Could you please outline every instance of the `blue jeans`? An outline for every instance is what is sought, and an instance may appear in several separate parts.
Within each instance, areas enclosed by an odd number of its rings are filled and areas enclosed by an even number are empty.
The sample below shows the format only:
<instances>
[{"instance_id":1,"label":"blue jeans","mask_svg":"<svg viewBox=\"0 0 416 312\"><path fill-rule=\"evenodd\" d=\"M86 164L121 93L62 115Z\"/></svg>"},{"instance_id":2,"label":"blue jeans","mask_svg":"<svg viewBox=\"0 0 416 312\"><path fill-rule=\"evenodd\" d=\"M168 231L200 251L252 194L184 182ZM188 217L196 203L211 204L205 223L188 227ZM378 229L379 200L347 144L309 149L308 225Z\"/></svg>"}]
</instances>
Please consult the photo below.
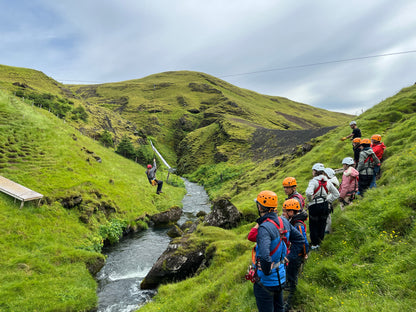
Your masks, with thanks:
<instances>
[{"instance_id":1,"label":"blue jeans","mask_svg":"<svg viewBox=\"0 0 416 312\"><path fill-rule=\"evenodd\" d=\"M377 175L380 171L380 166L375 166L373 170L374 172L372 180L370 184L369 188L375 188L376 186L376 177Z\"/></svg>"},{"instance_id":2,"label":"blue jeans","mask_svg":"<svg viewBox=\"0 0 416 312\"><path fill-rule=\"evenodd\" d=\"M284 307L283 294L282 287L277 286L275 287L269 287L261 286L256 282L253 287L254 293L256 300L257 307L259 312L284 312Z\"/></svg>"}]
</instances>

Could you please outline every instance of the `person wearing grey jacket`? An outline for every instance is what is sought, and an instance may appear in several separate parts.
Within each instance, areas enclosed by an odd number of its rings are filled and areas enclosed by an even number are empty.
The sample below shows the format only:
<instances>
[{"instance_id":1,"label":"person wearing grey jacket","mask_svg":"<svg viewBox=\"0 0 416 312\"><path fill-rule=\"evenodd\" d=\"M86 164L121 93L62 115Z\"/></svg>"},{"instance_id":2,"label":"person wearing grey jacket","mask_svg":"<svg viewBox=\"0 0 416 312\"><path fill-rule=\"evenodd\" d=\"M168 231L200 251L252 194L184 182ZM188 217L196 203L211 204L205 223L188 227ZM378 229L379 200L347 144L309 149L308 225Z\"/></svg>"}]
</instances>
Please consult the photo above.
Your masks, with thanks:
<instances>
[{"instance_id":1,"label":"person wearing grey jacket","mask_svg":"<svg viewBox=\"0 0 416 312\"><path fill-rule=\"evenodd\" d=\"M328 205L338 199L339 193L335 186L327 178L324 173L325 168L323 164L317 163L312 166L313 177L309 182L308 186L305 192L306 197L308 201L310 237L311 241L311 251L318 248L325 235L326 221L330 211Z\"/></svg>"},{"instance_id":2,"label":"person wearing grey jacket","mask_svg":"<svg viewBox=\"0 0 416 312\"><path fill-rule=\"evenodd\" d=\"M359 173L358 187L358 191L359 195L363 196L363 194L369 187L372 181L374 173L374 167L380 163L380 161L376 155L371 147L371 143L370 139L362 139L361 142L362 151L360 152L359 161L357 166L357 170Z\"/></svg>"},{"instance_id":3,"label":"person wearing grey jacket","mask_svg":"<svg viewBox=\"0 0 416 312\"><path fill-rule=\"evenodd\" d=\"M157 185L157 192L155 193L159 194L163 192L162 191L163 181L159 180L156 179L156 174L157 168L156 161L154 158L153 162L153 166L149 164L147 167L146 174L150 184L153 185Z\"/></svg>"}]
</instances>

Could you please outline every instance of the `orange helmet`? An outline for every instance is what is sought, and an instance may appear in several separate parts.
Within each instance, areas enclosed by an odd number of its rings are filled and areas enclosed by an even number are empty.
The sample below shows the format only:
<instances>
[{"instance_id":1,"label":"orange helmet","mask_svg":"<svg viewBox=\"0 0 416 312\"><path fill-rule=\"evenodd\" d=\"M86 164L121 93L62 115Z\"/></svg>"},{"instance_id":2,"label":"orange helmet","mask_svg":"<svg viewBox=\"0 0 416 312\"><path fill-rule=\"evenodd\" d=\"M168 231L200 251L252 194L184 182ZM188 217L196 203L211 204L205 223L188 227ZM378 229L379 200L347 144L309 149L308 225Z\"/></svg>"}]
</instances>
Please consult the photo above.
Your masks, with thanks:
<instances>
[{"instance_id":1,"label":"orange helmet","mask_svg":"<svg viewBox=\"0 0 416 312\"><path fill-rule=\"evenodd\" d=\"M277 208L278 199L277 195L274 192L266 190L259 193L256 199L256 203L257 202L263 206L269 208Z\"/></svg>"},{"instance_id":2,"label":"orange helmet","mask_svg":"<svg viewBox=\"0 0 416 312\"><path fill-rule=\"evenodd\" d=\"M288 187L297 186L297 183L295 178L293 177L286 177L283 181L283 187Z\"/></svg>"},{"instance_id":3,"label":"orange helmet","mask_svg":"<svg viewBox=\"0 0 416 312\"><path fill-rule=\"evenodd\" d=\"M381 135L377 134L375 134L371 137L371 141L372 140L380 142L381 140Z\"/></svg>"},{"instance_id":4,"label":"orange helmet","mask_svg":"<svg viewBox=\"0 0 416 312\"><path fill-rule=\"evenodd\" d=\"M361 138L354 138L352 142L355 143L361 143Z\"/></svg>"},{"instance_id":5,"label":"orange helmet","mask_svg":"<svg viewBox=\"0 0 416 312\"><path fill-rule=\"evenodd\" d=\"M370 139L366 138L365 138L361 140L361 144L371 144L371 143Z\"/></svg>"},{"instance_id":6,"label":"orange helmet","mask_svg":"<svg viewBox=\"0 0 416 312\"><path fill-rule=\"evenodd\" d=\"M294 198L292 198L287 200L286 200L283 205L283 209L290 210L294 210L299 211L300 209L300 204L298 200Z\"/></svg>"}]
</instances>

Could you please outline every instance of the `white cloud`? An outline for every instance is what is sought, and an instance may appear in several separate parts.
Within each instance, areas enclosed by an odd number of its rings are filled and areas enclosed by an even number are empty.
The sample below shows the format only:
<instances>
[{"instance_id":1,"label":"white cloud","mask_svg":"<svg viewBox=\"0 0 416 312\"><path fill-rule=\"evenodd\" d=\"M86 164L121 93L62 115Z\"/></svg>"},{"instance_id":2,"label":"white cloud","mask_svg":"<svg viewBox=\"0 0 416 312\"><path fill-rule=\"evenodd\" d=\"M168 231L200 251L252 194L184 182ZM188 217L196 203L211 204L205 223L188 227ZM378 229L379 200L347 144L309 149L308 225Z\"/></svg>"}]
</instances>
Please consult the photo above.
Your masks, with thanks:
<instances>
[{"instance_id":1,"label":"white cloud","mask_svg":"<svg viewBox=\"0 0 416 312\"><path fill-rule=\"evenodd\" d=\"M350 62L311 66L280 70L274 69L416 49L416 21L413 17L416 7L416 2L409 0L395 1L381 0L338 2L327 0L316 2L301 0L294 2L267 0L240 0L220 1L180 0L176 1L160 0L108 0L104 1L92 0L32 0L2 1L0 13L1 47L0 58L4 64L39 69L56 79L101 82L131 79L169 70L195 70L218 76L223 76L251 72L259 72L255 74L223 77L228 81L242 87L266 94L284 96L319 107L347 112L356 112L367 108L411 83L414 79L416 53Z\"/></svg>"}]
</instances>

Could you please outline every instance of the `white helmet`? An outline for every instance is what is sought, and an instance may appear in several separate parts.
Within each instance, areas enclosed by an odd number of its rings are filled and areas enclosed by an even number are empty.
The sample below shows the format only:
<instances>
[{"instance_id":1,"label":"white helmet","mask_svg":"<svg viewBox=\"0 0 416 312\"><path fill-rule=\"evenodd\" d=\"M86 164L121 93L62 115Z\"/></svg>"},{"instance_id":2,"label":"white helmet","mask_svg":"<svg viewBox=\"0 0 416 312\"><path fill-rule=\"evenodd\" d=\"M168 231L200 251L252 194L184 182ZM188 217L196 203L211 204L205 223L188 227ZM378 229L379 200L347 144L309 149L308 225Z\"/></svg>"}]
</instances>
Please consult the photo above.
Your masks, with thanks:
<instances>
[{"instance_id":1,"label":"white helmet","mask_svg":"<svg viewBox=\"0 0 416 312\"><path fill-rule=\"evenodd\" d=\"M354 161L352 157L347 157L342 160L342 164L351 165L355 164L354 163Z\"/></svg>"},{"instance_id":2,"label":"white helmet","mask_svg":"<svg viewBox=\"0 0 416 312\"><path fill-rule=\"evenodd\" d=\"M327 175L329 179L332 179L335 175L335 171L331 168L325 168L324 171L326 175Z\"/></svg>"},{"instance_id":3,"label":"white helmet","mask_svg":"<svg viewBox=\"0 0 416 312\"><path fill-rule=\"evenodd\" d=\"M352 125L356 125L356 121L351 121L349 125L351 126Z\"/></svg>"},{"instance_id":4,"label":"white helmet","mask_svg":"<svg viewBox=\"0 0 416 312\"><path fill-rule=\"evenodd\" d=\"M324 171L325 168L323 164L321 163L315 163L312 168L312 170L320 171Z\"/></svg>"}]
</instances>

